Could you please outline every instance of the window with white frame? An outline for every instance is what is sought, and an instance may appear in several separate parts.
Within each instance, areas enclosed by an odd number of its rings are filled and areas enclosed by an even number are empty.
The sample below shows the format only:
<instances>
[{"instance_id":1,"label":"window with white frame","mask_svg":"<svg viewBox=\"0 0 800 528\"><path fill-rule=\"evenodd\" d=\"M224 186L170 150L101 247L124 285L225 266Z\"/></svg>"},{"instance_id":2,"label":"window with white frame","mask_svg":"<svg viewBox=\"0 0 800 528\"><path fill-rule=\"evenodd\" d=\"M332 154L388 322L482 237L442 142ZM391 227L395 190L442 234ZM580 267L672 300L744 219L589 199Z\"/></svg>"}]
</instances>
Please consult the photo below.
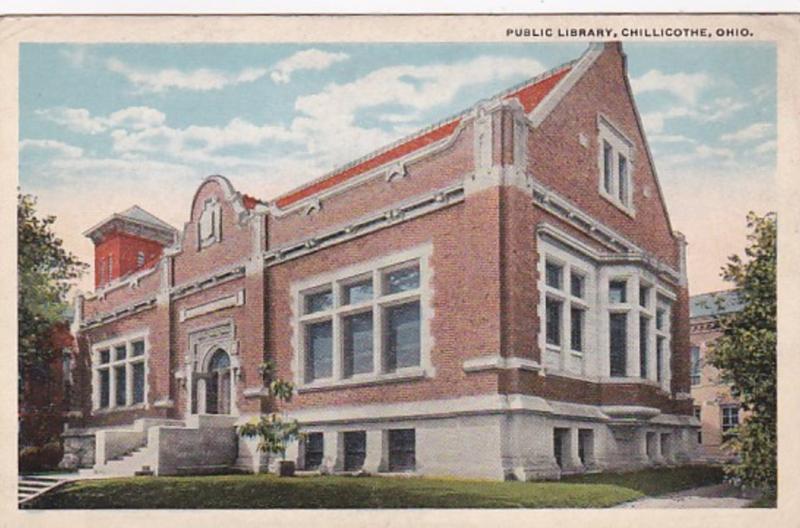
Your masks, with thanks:
<instances>
[{"instance_id":1,"label":"window with white frame","mask_svg":"<svg viewBox=\"0 0 800 528\"><path fill-rule=\"evenodd\" d=\"M540 280L540 325L539 342L542 352L542 363L547 370L606 378L637 378L660 384L665 388L669 386L669 311L675 295L669 286L648 270L636 265L621 264L603 265L593 260L590 253L566 235L562 238L548 233L538 239ZM657 347L661 357L656 357Z\"/></svg>"},{"instance_id":2,"label":"window with white frame","mask_svg":"<svg viewBox=\"0 0 800 528\"><path fill-rule=\"evenodd\" d=\"M599 186L600 194L625 211L632 215L633 211L632 159L633 155L633 143L606 118L598 115L599 166L600 178Z\"/></svg>"},{"instance_id":3,"label":"window with white frame","mask_svg":"<svg viewBox=\"0 0 800 528\"><path fill-rule=\"evenodd\" d=\"M700 351L700 347L696 346L691 346L691 385L699 385L701 381L701 373L702 367Z\"/></svg>"},{"instance_id":4,"label":"window with white frame","mask_svg":"<svg viewBox=\"0 0 800 528\"><path fill-rule=\"evenodd\" d=\"M670 303L666 298L659 297L657 303L655 315L656 351L656 381L660 383L663 387L668 388L669 382L669 375L671 342L670 338L671 328L670 320L671 316L671 308Z\"/></svg>"},{"instance_id":5,"label":"window with white frame","mask_svg":"<svg viewBox=\"0 0 800 528\"><path fill-rule=\"evenodd\" d=\"M375 378L387 375L400 375L423 368L423 327L424 321L423 286L426 272L423 258L411 258L392 264L375 267L350 274L346 271L339 276L320 284L299 291L300 314L298 318L300 341L298 349L302 366L300 385Z\"/></svg>"},{"instance_id":6,"label":"window with white frame","mask_svg":"<svg viewBox=\"0 0 800 528\"><path fill-rule=\"evenodd\" d=\"M95 346L93 354L93 374L94 384L93 397L94 409L100 410L129 407L144 404L146 400L146 342L144 336Z\"/></svg>"},{"instance_id":7,"label":"window with white frame","mask_svg":"<svg viewBox=\"0 0 800 528\"><path fill-rule=\"evenodd\" d=\"M587 267L554 251L544 255L544 312L545 346L548 353L544 363L551 368L566 368L570 359L580 360L583 356L586 346L588 312L590 308L589 295L589 271Z\"/></svg>"}]
</instances>

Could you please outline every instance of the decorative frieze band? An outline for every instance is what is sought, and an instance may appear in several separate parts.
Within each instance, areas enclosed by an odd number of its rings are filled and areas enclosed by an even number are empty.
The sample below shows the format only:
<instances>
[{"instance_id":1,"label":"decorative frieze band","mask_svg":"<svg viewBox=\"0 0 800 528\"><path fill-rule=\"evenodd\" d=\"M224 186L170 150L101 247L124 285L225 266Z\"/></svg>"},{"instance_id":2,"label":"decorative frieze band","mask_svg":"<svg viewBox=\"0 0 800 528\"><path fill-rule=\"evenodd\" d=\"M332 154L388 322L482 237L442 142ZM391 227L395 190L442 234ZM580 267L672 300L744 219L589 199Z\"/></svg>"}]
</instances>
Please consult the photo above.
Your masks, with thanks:
<instances>
[{"instance_id":1,"label":"decorative frieze band","mask_svg":"<svg viewBox=\"0 0 800 528\"><path fill-rule=\"evenodd\" d=\"M181 322L196 317L224 309L231 307L244 305L245 301L245 290L241 289L235 293L217 298L213 300L193 307L180 309L179 318Z\"/></svg>"},{"instance_id":2,"label":"decorative frieze band","mask_svg":"<svg viewBox=\"0 0 800 528\"><path fill-rule=\"evenodd\" d=\"M156 297L154 296L145 300L130 304L114 311L96 315L92 318L87 320L80 326L81 330L85 330L123 318L143 311L151 308L156 305Z\"/></svg>"},{"instance_id":3,"label":"decorative frieze band","mask_svg":"<svg viewBox=\"0 0 800 528\"><path fill-rule=\"evenodd\" d=\"M371 215L353 223L326 233L287 245L264 253L263 257L266 266L276 265L361 236L398 224L458 203L464 201L464 187L462 183L435 192L393 208Z\"/></svg>"},{"instance_id":4,"label":"decorative frieze band","mask_svg":"<svg viewBox=\"0 0 800 528\"><path fill-rule=\"evenodd\" d=\"M245 276L246 266L239 265L232 268L227 269L191 282L174 287L171 291L171 299L176 300L198 292L206 290L228 281L237 279Z\"/></svg>"},{"instance_id":5,"label":"decorative frieze band","mask_svg":"<svg viewBox=\"0 0 800 528\"><path fill-rule=\"evenodd\" d=\"M640 247L589 215L566 199L534 180L533 184L533 197L534 205L538 206L574 227L616 253L629 259L639 259L660 273L664 274L673 282L678 283L681 277L679 272L659 259L653 256Z\"/></svg>"}]
</instances>

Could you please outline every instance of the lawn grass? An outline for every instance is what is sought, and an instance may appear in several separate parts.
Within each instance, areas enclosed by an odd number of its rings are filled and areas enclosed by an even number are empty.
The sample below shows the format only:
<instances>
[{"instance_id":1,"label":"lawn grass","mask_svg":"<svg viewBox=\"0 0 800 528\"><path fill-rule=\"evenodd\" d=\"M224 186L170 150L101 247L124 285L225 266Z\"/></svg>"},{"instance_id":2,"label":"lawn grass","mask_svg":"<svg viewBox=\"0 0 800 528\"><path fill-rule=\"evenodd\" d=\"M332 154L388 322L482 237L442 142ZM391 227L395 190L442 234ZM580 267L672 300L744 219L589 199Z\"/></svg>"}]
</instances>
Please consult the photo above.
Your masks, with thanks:
<instances>
[{"instance_id":1,"label":"lawn grass","mask_svg":"<svg viewBox=\"0 0 800 528\"><path fill-rule=\"evenodd\" d=\"M719 466L707 466L697 465L672 468L662 468L623 473L599 473L571 476L563 478L561 482L589 484L608 484L634 490L648 496L655 496L691 488L722 483L725 471Z\"/></svg>"},{"instance_id":2,"label":"lawn grass","mask_svg":"<svg viewBox=\"0 0 800 528\"><path fill-rule=\"evenodd\" d=\"M557 482L506 482L458 479L382 477L312 476L281 478L271 475L232 475L189 477L140 477L81 481L69 484L43 497L31 506L44 509L135 508L210 508L214 509L257 508L555 508L604 508L645 496L643 489L656 489L644 483L650 480L669 483L663 487L663 493L709 482L708 467L703 478L699 469L692 467L604 476L590 475Z\"/></svg>"}]
</instances>

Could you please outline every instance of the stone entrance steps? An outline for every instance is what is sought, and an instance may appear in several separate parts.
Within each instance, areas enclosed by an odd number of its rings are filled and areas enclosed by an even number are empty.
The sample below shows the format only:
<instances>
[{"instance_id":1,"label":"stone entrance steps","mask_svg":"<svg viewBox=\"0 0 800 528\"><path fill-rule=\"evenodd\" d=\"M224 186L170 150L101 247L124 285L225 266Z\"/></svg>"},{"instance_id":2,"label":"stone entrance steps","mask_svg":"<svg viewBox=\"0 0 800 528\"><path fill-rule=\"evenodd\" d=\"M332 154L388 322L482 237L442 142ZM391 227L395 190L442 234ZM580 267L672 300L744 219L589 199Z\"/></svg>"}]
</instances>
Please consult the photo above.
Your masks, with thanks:
<instances>
[{"instance_id":1,"label":"stone entrance steps","mask_svg":"<svg viewBox=\"0 0 800 528\"><path fill-rule=\"evenodd\" d=\"M32 500L58 487L71 480L68 478L48 476L29 476L21 475L18 480L18 506L22 508L26 507Z\"/></svg>"}]
</instances>

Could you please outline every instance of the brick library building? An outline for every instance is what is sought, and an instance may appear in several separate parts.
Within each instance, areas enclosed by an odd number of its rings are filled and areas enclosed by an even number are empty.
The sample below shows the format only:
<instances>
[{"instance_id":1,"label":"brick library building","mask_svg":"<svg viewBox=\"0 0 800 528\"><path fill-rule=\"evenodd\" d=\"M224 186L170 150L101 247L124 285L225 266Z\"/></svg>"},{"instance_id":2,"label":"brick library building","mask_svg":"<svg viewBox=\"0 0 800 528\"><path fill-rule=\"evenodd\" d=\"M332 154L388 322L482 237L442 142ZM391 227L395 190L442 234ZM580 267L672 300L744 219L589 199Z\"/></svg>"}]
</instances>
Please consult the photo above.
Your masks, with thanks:
<instances>
[{"instance_id":1,"label":"brick library building","mask_svg":"<svg viewBox=\"0 0 800 528\"><path fill-rule=\"evenodd\" d=\"M253 441L236 437L235 427L274 408L259 367L272 361L278 377L294 382L295 396L279 407L307 433L286 454L302 470L329 472L409 473L524 480L593 471L629 469L694 461L698 426L691 399L689 310L684 237L672 228L627 76L625 55L619 43L591 44L583 55L294 190L266 201L241 194L224 176L208 176L197 189L183 227L172 227L137 205L107 218L85 232L95 244L95 292L77 297L72 330L77 339L69 417L64 434L66 452L75 464L108 474L132 474L146 467L158 476L232 470L265 471L270 463Z\"/></svg>"}]
</instances>

